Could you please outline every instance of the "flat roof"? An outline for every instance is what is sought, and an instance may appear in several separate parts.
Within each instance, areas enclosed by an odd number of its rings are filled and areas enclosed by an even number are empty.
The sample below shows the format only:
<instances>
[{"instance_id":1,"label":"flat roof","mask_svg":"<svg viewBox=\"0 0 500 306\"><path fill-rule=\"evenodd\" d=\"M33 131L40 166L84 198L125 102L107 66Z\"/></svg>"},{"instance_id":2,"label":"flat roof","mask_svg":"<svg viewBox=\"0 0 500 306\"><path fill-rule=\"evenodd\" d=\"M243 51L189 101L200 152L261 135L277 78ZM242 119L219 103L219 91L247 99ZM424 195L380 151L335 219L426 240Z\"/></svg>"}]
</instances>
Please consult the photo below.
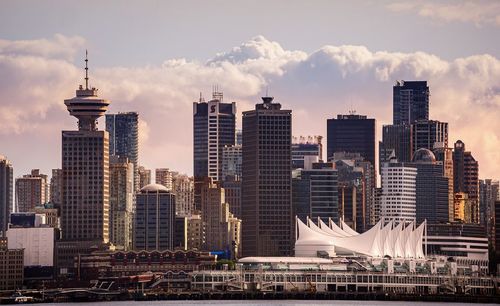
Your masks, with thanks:
<instances>
[{"instance_id":1,"label":"flat roof","mask_svg":"<svg viewBox=\"0 0 500 306\"><path fill-rule=\"evenodd\" d=\"M314 264L330 264L333 262L332 259L321 258L315 257L244 257L246 258L239 259L237 263L294 263L309 264L307 263Z\"/></svg>"}]
</instances>

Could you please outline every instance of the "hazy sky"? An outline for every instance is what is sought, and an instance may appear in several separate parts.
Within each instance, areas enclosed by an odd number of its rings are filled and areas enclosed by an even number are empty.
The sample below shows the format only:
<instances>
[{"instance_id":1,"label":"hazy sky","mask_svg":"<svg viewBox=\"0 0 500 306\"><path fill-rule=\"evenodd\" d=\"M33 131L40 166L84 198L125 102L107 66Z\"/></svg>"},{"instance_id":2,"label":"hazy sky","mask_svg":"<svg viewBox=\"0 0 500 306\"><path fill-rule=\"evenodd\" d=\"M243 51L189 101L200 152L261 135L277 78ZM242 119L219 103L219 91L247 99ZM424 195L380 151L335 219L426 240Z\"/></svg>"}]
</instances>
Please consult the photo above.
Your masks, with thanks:
<instances>
[{"instance_id":1,"label":"hazy sky","mask_svg":"<svg viewBox=\"0 0 500 306\"><path fill-rule=\"evenodd\" d=\"M62 99L72 97L83 76L82 66L85 49L89 49L91 84L99 88L100 95L111 100L110 112L139 111L141 120L140 162L149 168L166 167L188 173L192 173L192 104L201 91L209 99L212 84L217 83L224 92L225 101L237 101L239 111L251 109L267 86L283 107L293 109L294 135L326 135L326 119L348 111L352 105L358 112L377 119L377 132L381 135L381 125L390 123L392 116L392 86L397 79L424 79L429 81L431 93L431 118L449 122L450 133L449 146L460 138L480 163L480 177L500 178L500 1L415 1L388 1L35 1L0 1L0 155L5 155L13 162L16 177L40 167L45 173L60 166L61 129L75 129L77 120L68 115Z\"/></svg>"}]
</instances>

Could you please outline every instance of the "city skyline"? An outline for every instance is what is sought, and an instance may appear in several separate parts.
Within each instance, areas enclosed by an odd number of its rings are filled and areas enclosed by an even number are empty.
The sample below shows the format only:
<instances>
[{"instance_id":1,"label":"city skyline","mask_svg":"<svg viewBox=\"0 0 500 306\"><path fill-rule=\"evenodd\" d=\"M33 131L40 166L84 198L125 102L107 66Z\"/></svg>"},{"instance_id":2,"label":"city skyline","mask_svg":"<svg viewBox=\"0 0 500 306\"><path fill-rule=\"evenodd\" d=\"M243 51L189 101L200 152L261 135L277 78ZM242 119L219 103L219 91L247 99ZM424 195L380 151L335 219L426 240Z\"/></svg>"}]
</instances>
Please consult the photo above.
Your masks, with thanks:
<instances>
[{"instance_id":1,"label":"city skyline","mask_svg":"<svg viewBox=\"0 0 500 306\"><path fill-rule=\"evenodd\" d=\"M495 82L500 75L499 47L480 40L474 48L468 47L460 54L409 44L404 50L394 47L394 42L379 46L360 34L350 41L326 34L322 40L298 45L278 32L255 30L254 34L236 30L239 40L231 45L210 43L209 51L186 52L183 59L174 53L166 52L162 64L158 62L158 54L150 55L153 63L132 59L111 60L111 51L96 44L95 37L85 31L59 34L43 27L30 35L26 29L19 28L9 34L0 31L0 71L12 78L0 78L0 88L5 93L0 116L0 143L9 143L1 151L13 164L15 178L29 173L30 169L40 168L42 173L50 173L52 168L61 168L59 130L75 128L64 107L63 100L69 96L75 85L84 83L83 57L85 48L89 48L90 84L101 89L99 94L113 101L108 113L135 111L139 112L140 164L149 169L164 167L192 175L192 102L197 101L201 90L206 100L210 100L212 84L217 84L224 93L224 102L237 102L237 127L241 128L241 112L248 110L264 96L267 88L286 108L293 110L294 122L293 135L320 135L326 138L326 120L354 109L360 114L377 119L377 141L381 138L382 125L392 123L392 87L396 80L427 80L430 88L430 119L449 122L449 144L461 139L479 162L479 178L497 178L500 170L499 135L500 123L496 118L500 111L500 96ZM392 19L395 8L412 17L407 21L412 25L455 32L468 28L463 34L466 38L498 31L498 24L487 20L479 22L467 18L447 21L428 18L417 12L418 8L399 7L386 3L385 12ZM484 2L477 10L488 7L493 15L499 10L493 2ZM13 19L5 18L2 24L15 26ZM368 4L360 1L360 9L365 15ZM156 45L144 45L149 49L161 48ZM277 10L273 4L265 14ZM137 52L132 46L125 54ZM100 129L104 129L104 120L100 120Z\"/></svg>"}]
</instances>

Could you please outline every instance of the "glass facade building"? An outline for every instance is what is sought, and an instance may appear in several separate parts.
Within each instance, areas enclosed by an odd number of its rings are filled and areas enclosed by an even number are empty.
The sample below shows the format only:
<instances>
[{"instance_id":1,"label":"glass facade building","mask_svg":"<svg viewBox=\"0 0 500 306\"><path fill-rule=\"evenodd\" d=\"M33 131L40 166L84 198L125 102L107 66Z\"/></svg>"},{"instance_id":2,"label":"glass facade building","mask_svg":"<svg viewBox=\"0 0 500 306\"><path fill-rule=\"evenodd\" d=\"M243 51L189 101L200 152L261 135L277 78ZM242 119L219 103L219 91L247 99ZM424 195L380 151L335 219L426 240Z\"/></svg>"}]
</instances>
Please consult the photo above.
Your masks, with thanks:
<instances>
[{"instance_id":1,"label":"glass facade building","mask_svg":"<svg viewBox=\"0 0 500 306\"><path fill-rule=\"evenodd\" d=\"M12 212L13 204L13 168L11 163L4 156L0 155L0 238L5 235L8 226L10 214Z\"/></svg>"},{"instance_id":2,"label":"glass facade building","mask_svg":"<svg viewBox=\"0 0 500 306\"><path fill-rule=\"evenodd\" d=\"M427 81L406 81L402 80L397 82L393 88L393 125L401 125L405 124L408 125L418 120L429 120L429 99L430 93L427 85Z\"/></svg>"}]
</instances>

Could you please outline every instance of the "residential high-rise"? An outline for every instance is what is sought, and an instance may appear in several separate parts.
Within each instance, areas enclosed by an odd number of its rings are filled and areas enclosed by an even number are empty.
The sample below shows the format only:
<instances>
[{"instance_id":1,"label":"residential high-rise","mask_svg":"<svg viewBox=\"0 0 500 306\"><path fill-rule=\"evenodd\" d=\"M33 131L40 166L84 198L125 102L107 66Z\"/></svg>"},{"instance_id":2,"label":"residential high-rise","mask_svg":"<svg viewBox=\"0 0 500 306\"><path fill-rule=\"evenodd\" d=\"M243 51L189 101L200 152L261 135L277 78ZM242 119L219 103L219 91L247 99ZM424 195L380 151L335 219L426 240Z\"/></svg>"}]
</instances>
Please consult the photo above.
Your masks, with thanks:
<instances>
[{"instance_id":1,"label":"residential high-rise","mask_svg":"<svg viewBox=\"0 0 500 306\"><path fill-rule=\"evenodd\" d=\"M151 184L151 170L147 169L146 170L143 166L139 166L138 168L139 182L139 189L141 189L147 185Z\"/></svg>"},{"instance_id":2,"label":"residential high-rise","mask_svg":"<svg viewBox=\"0 0 500 306\"><path fill-rule=\"evenodd\" d=\"M159 251L168 250L173 250L175 243L175 195L168 191L165 186L157 184L151 184L142 188L136 196L136 206L133 244L136 251L144 250L151 251L155 250Z\"/></svg>"},{"instance_id":3,"label":"residential high-rise","mask_svg":"<svg viewBox=\"0 0 500 306\"><path fill-rule=\"evenodd\" d=\"M442 165L438 164L434 155L429 149L423 148L417 150L413 156L412 165L417 169L416 184L416 218L418 225L426 220L430 223L447 223L449 219L448 178L444 174Z\"/></svg>"},{"instance_id":4,"label":"residential high-rise","mask_svg":"<svg viewBox=\"0 0 500 306\"><path fill-rule=\"evenodd\" d=\"M123 112L125 113L111 114L106 114L106 130L109 134L109 154L129 158L127 159L134 164L134 192L139 189L138 165L139 145L138 139L139 127L139 122L138 118L139 116L137 112Z\"/></svg>"},{"instance_id":5,"label":"residential high-rise","mask_svg":"<svg viewBox=\"0 0 500 306\"><path fill-rule=\"evenodd\" d=\"M314 163L310 169L298 169L293 171L292 186L292 196L293 216L296 216L304 222L307 222L307 217L317 220L318 217L328 224L329 217L337 223L339 219L339 214L337 184L337 170L334 169L332 163Z\"/></svg>"},{"instance_id":6,"label":"residential high-rise","mask_svg":"<svg viewBox=\"0 0 500 306\"><path fill-rule=\"evenodd\" d=\"M381 176L382 178L382 190L380 206L380 217L384 217L390 220L393 219L399 222L403 222L408 223L416 220L416 186L417 170L416 168L405 163L400 163L395 159L390 160L392 161L383 164Z\"/></svg>"},{"instance_id":7,"label":"residential high-rise","mask_svg":"<svg viewBox=\"0 0 500 306\"><path fill-rule=\"evenodd\" d=\"M480 218L480 224L486 227L488 235L491 238L494 234L494 227L495 225L494 220L495 200L500 199L499 188L499 181L490 179L479 180L479 196Z\"/></svg>"},{"instance_id":8,"label":"residential high-rise","mask_svg":"<svg viewBox=\"0 0 500 306\"><path fill-rule=\"evenodd\" d=\"M62 187L63 183L62 178L62 169L52 169L52 174L50 182L50 201L54 206L56 208L60 208L60 206L62 202Z\"/></svg>"},{"instance_id":9,"label":"residential high-rise","mask_svg":"<svg viewBox=\"0 0 500 306\"><path fill-rule=\"evenodd\" d=\"M293 137L292 144L292 169L306 168L306 163L310 165L315 162L318 162L322 160L322 136L311 136L305 137L301 136L299 137Z\"/></svg>"},{"instance_id":10,"label":"residential high-rise","mask_svg":"<svg viewBox=\"0 0 500 306\"><path fill-rule=\"evenodd\" d=\"M25 175L20 178L16 178L15 182L16 196L16 206L18 212L28 212L33 210L37 206L41 206L49 201L49 184L47 179L47 175L40 174L39 169L33 169L29 175Z\"/></svg>"},{"instance_id":11,"label":"residential high-rise","mask_svg":"<svg viewBox=\"0 0 500 306\"><path fill-rule=\"evenodd\" d=\"M372 163L375 167L375 135L376 119L368 119L367 116L352 114L347 115L338 115L336 119L327 119L327 157L328 161L336 152L360 153L363 158Z\"/></svg>"},{"instance_id":12,"label":"residential high-rise","mask_svg":"<svg viewBox=\"0 0 500 306\"><path fill-rule=\"evenodd\" d=\"M172 170L171 172L169 168L157 168L155 171L155 183L158 184L165 186L170 192L172 189Z\"/></svg>"},{"instance_id":13,"label":"residential high-rise","mask_svg":"<svg viewBox=\"0 0 500 306\"><path fill-rule=\"evenodd\" d=\"M423 119L428 120L429 118L429 99L430 93L429 88L427 85L427 81L406 81L402 80L397 82L393 88L393 124L395 125L412 124L414 121Z\"/></svg>"},{"instance_id":14,"label":"residential high-rise","mask_svg":"<svg viewBox=\"0 0 500 306\"><path fill-rule=\"evenodd\" d=\"M379 166L381 167L384 162L388 162L390 157L393 151L398 161L405 162L410 162L412 157L413 151L413 143L412 130L411 125L384 125L382 129L382 140L379 144Z\"/></svg>"},{"instance_id":15,"label":"residential high-rise","mask_svg":"<svg viewBox=\"0 0 500 306\"><path fill-rule=\"evenodd\" d=\"M437 146L441 146L448 147L448 123L434 120L417 120L411 124L412 132L412 138L413 152L417 151L418 149L425 148L429 150L433 150Z\"/></svg>"},{"instance_id":16,"label":"residential high-rise","mask_svg":"<svg viewBox=\"0 0 500 306\"><path fill-rule=\"evenodd\" d=\"M10 213L13 211L13 168L11 163L4 156L0 155L0 238L4 236L8 226Z\"/></svg>"},{"instance_id":17,"label":"residential high-rise","mask_svg":"<svg viewBox=\"0 0 500 306\"><path fill-rule=\"evenodd\" d=\"M134 167L133 163L129 161L127 157L120 157L115 155L110 157L110 194L109 198L110 208L110 240L118 249L128 250L132 248L133 217L134 189L135 191L134 180Z\"/></svg>"},{"instance_id":18,"label":"residential high-rise","mask_svg":"<svg viewBox=\"0 0 500 306\"><path fill-rule=\"evenodd\" d=\"M194 160L195 202L195 210L201 210L200 189L205 177L209 177L216 181L222 180L222 172L223 148L227 145L234 145L236 140L236 102L228 103L223 103L223 94L215 89L213 93L212 101L206 102L200 97L200 102L193 102L193 106Z\"/></svg>"},{"instance_id":19,"label":"residential high-rise","mask_svg":"<svg viewBox=\"0 0 500 306\"><path fill-rule=\"evenodd\" d=\"M63 179L61 213L62 241L58 245L58 263L61 270L68 268L74 268L73 260L76 255L88 253L91 246L102 246L109 242L109 137L107 131L101 131L97 129L97 119L105 113L110 102L97 96L98 89L88 87L88 78L86 73L86 87L80 86L76 91L76 97L64 101L70 114L78 119L78 131L62 131L62 173Z\"/></svg>"},{"instance_id":20,"label":"residential high-rise","mask_svg":"<svg viewBox=\"0 0 500 306\"><path fill-rule=\"evenodd\" d=\"M223 149L222 158L222 172L221 181L225 180L230 176L235 177L239 179L241 178L242 152L242 145L225 145Z\"/></svg>"},{"instance_id":21,"label":"residential high-rise","mask_svg":"<svg viewBox=\"0 0 500 306\"><path fill-rule=\"evenodd\" d=\"M457 193L462 192L467 193L471 208L471 214L470 219L472 223L480 223L479 208L479 180L478 176L479 168L478 162L475 160L470 151L465 151L465 144L459 139L454 145L453 157L454 171L453 169L454 177L454 192Z\"/></svg>"},{"instance_id":22,"label":"residential high-rise","mask_svg":"<svg viewBox=\"0 0 500 306\"><path fill-rule=\"evenodd\" d=\"M194 182L193 177L176 173L174 173L172 181L172 191L176 197L176 215L181 216L191 216L194 212Z\"/></svg>"},{"instance_id":23,"label":"residential high-rise","mask_svg":"<svg viewBox=\"0 0 500 306\"><path fill-rule=\"evenodd\" d=\"M292 254L293 237L292 236L293 224L291 198L291 137L292 117L291 110L282 110L280 103L273 103L273 97L263 97L263 103L257 104L254 110L243 112L243 153L242 176L242 193L241 208L243 224L242 231L242 256L286 256Z\"/></svg>"}]
</instances>

